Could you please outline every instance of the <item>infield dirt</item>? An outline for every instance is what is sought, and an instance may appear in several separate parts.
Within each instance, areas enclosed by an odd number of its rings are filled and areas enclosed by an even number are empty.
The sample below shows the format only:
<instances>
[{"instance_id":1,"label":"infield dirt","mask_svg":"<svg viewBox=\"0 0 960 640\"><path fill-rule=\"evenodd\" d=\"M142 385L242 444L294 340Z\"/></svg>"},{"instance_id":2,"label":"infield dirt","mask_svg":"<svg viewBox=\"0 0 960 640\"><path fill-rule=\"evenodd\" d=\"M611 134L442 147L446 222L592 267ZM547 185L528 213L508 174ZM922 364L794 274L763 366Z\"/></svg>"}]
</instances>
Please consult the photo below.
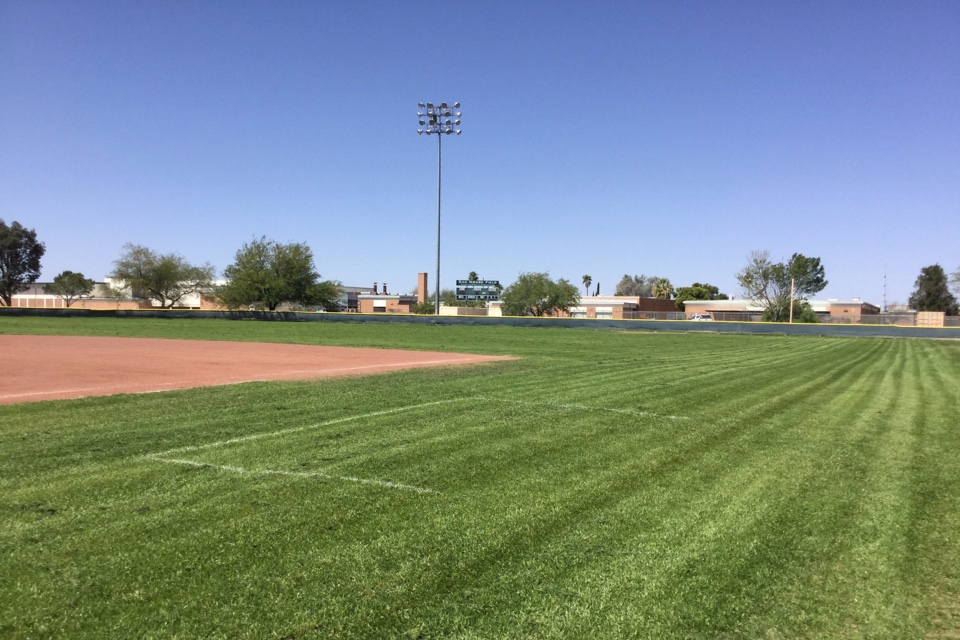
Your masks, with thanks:
<instances>
[{"instance_id":1,"label":"infield dirt","mask_svg":"<svg viewBox=\"0 0 960 640\"><path fill-rule=\"evenodd\" d=\"M123 393L139 393L257 381L303 379L338 376L371 374L410 368L471 364L508 359L512 357L423 351L262 343L160 339L14 335L0 335L0 351L3 355L3 373L0 377L0 405Z\"/></svg>"}]
</instances>

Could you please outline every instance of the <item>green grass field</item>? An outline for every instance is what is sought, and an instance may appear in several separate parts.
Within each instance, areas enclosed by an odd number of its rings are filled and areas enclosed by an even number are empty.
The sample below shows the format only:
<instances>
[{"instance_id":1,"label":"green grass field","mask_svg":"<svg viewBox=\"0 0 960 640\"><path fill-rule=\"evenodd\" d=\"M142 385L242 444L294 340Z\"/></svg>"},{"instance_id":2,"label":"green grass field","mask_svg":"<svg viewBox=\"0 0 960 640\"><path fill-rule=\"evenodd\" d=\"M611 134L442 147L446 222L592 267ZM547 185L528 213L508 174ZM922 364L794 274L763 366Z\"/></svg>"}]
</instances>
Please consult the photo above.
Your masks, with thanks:
<instances>
[{"instance_id":1,"label":"green grass field","mask_svg":"<svg viewBox=\"0 0 960 640\"><path fill-rule=\"evenodd\" d=\"M336 380L266 383L0 407L0 638L955 638L960 636L960 341L804 338L517 328L150 320L0 319L0 332L146 336L451 350L522 356L521 360Z\"/></svg>"}]
</instances>

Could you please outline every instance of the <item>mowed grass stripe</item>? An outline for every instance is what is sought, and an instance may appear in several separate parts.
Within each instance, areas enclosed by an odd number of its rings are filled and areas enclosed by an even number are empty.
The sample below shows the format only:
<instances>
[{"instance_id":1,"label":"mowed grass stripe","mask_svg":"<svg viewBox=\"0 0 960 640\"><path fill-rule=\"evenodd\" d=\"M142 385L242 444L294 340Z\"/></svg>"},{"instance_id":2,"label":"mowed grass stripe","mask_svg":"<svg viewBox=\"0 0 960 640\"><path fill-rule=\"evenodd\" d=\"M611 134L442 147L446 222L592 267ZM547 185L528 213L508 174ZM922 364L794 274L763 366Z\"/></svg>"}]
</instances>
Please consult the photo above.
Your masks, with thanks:
<instances>
[{"instance_id":1,"label":"mowed grass stripe","mask_svg":"<svg viewBox=\"0 0 960 640\"><path fill-rule=\"evenodd\" d=\"M892 572L890 553L905 550L898 540L885 541L869 534L879 516L900 520L903 505L883 498L882 478L875 478L877 459L892 444L898 448L900 443L885 443L886 431L874 418L877 406L874 398L882 395L887 371L869 366L862 368L846 394L834 398L822 407L821 423L833 416L836 422L827 430L806 429L796 435L810 450L814 473L809 475L783 514L793 526L811 527L810 535L820 530L831 532L831 537L817 536L818 545L806 553L811 558L805 571L809 576L779 596L791 606L797 605L791 593L800 591L809 602L803 611L803 618L821 616L831 624L819 623L821 630L833 629L825 635L845 636L852 630L869 636L879 631L905 633L914 624L896 599L884 596L898 592L900 586ZM854 576L836 571L837 566L853 567L862 575ZM888 522L890 535L897 535L900 522ZM773 546L781 552L796 546L781 542ZM838 601L848 603L837 611L831 611ZM881 476L891 472L891 467L885 466ZM803 514L803 518L791 517L790 513ZM815 583L820 589L810 589Z\"/></svg>"},{"instance_id":2,"label":"mowed grass stripe","mask_svg":"<svg viewBox=\"0 0 960 640\"><path fill-rule=\"evenodd\" d=\"M931 621L928 637L945 638L957 637L960 626L960 576L955 559L960 553L960 468L960 430L957 418L960 414L960 377L956 374L960 363L960 342L950 341L920 345L905 374L909 376L918 392L912 398L904 393L905 399L912 403L911 415L905 416L901 426L908 425L915 437L912 463L913 481L909 487L911 502L909 517L908 543L916 552L916 562L911 567L917 592L928 605L924 611Z\"/></svg>"},{"instance_id":3,"label":"mowed grass stripe","mask_svg":"<svg viewBox=\"0 0 960 640\"><path fill-rule=\"evenodd\" d=\"M473 340L476 351L520 354L525 359L478 370L404 372L372 379L247 385L0 410L0 462L5 490L0 505L0 632L9 637L135 635L147 637L875 637L948 637L956 630L958 490L957 466L958 352L951 342L724 336L634 336L585 331L400 331L378 326L367 333L380 346ZM142 460L145 454L233 439L235 444L197 451L208 461L304 474L239 476L205 468L184 468ZM439 488L440 494L422 494L325 480L308 474L330 470ZM309 343L362 341L364 332L297 326L291 337ZM255 439L250 436L439 400L436 405Z\"/></svg>"},{"instance_id":4,"label":"mowed grass stripe","mask_svg":"<svg viewBox=\"0 0 960 640\"><path fill-rule=\"evenodd\" d=\"M817 532L815 513L807 513L796 508L812 502L809 492L813 489L826 493L835 485L834 479L811 470L811 465L831 449L819 448L809 457L799 460L770 457L790 463L776 468L767 467L769 474L753 484L736 473L731 473L730 492L721 495L720 503L732 514L730 518L711 517L707 530L712 538L719 529L738 541L752 540L751 551L762 559L764 548L768 554L775 554L784 567L765 567L784 579L789 576L789 562L784 562L784 552L797 549L797 536L788 534L799 527L807 535ZM685 599L696 604L690 615L704 620L708 619L728 632L743 632L743 627L737 625L737 610L761 610L777 596L768 579L762 592L748 591L738 604L733 595L751 583L752 571L764 569L764 564L746 558L741 571L731 571L730 549L709 547L701 556L684 549L684 539L679 537L668 545L670 549L681 550L681 555L698 575L709 574L709 565L720 563L715 580L728 576L729 583L722 588L705 577L705 592L693 597L685 591ZM688 531L702 529L694 523L670 523L668 531ZM776 504L752 499L758 493L773 497L784 505L778 508ZM806 472L800 477L803 482L792 487L797 475L797 463L805 461ZM757 523L758 534L743 536L745 524ZM650 567L645 567L637 573L650 585ZM696 625L681 625L675 633L689 633ZM663 603L664 594L654 589L654 600ZM704 513L703 504L694 503L693 513ZM750 505L748 512L738 511L737 503ZM776 440L776 449L781 450L788 440ZM787 429L790 440L803 435ZM731 623L721 624L722 616L732 617ZM666 607L675 613L682 603ZM771 452L755 447L762 455L768 456ZM711 478L710 485L717 486L718 478ZM844 621L839 621L837 631L844 629ZM790 478L790 482L777 482L778 478ZM758 465L748 464L745 468L756 469ZM699 459L698 468L703 468L703 459ZM675 584L676 580L664 580L669 584ZM770 524L776 525L771 536ZM761 625L755 632L764 631Z\"/></svg>"},{"instance_id":5,"label":"mowed grass stripe","mask_svg":"<svg viewBox=\"0 0 960 640\"><path fill-rule=\"evenodd\" d=\"M671 365L667 358L660 357L646 365L632 360L623 362L606 360L593 364L578 361L549 369L549 375L563 380L553 388L555 394L573 401L600 406L641 407L662 413L682 411L676 407L658 405L664 401L682 403L684 396L702 397L703 389L712 390L717 397L729 396L733 389L739 394L746 388L764 389L766 379L774 372L778 375L793 375L804 372L806 360L820 351L835 351L842 346L836 341L813 340L803 344L805 348L812 345L815 349L798 351L767 348L761 351L763 357L753 359L756 353L748 352L740 359L723 353L723 357L712 360L701 353L695 355L700 360L695 364ZM509 385L509 394L533 400L543 395L536 377L523 383ZM692 411L702 410L704 404L684 404L683 410Z\"/></svg>"},{"instance_id":6,"label":"mowed grass stripe","mask_svg":"<svg viewBox=\"0 0 960 640\"><path fill-rule=\"evenodd\" d=\"M541 525L542 531L533 531L522 537L522 541L529 541L527 545L542 544L542 540L550 534L559 530L554 521ZM728 495L718 502L723 505L723 509L729 512L730 524L734 524L743 520L743 512L735 509L730 509ZM690 555L684 547L684 540L691 540L689 533L685 533L667 546L678 552L680 558ZM587 510L586 504L591 509L598 509L604 502L603 498L598 500L596 495L589 495L581 504L581 514ZM673 523L667 530L675 532L681 531L686 532L697 529L696 522ZM607 500L611 500L611 495L617 497L617 502L621 502L625 499L610 490L609 483L603 483L603 491L598 492ZM704 513L709 513L701 504L696 504L692 511L698 518L702 518ZM742 478L738 477L729 484L737 492L742 485ZM691 463L701 469L703 458L694 458ZM530 554L530 548L521 545L522 555ZM717 528L717 523L719 519L714 516L707 516L713 518L711 527ZM495 555L502 558L504 554L503 549L496 549ZM684 474L690 472L685 464L679 472ZM668 502L670 504L685 504L682 500ZM570 507L558 511L566 514L570 512ZM646 568L643 575L650 576L650 569ZM771 475L777 477L782 469ZM710 484L716 484L715 479L711 479ZM509 590L508 585L504 585L504 588ZM757 488L763 483L757 483ZM731 527L732 531L737 528ZM487 564L483 561L481 565Z\"/></svg>"}]
</instances>

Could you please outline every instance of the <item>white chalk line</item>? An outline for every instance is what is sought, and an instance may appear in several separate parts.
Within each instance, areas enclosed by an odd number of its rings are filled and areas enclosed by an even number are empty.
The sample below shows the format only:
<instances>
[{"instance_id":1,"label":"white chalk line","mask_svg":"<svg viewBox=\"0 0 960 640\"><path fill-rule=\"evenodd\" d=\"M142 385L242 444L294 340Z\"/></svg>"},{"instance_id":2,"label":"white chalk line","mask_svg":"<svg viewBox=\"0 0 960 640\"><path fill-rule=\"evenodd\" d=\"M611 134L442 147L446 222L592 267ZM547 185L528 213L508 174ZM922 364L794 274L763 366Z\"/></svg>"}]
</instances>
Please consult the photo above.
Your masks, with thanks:
<instances>
[{"instance_id":1,"label":"white chalk line","mask_svg":"<svg viewBox=\"0 0 960 640\"><path fill-rule=\"evenodd\" d=\"M388 481L330 474L322 472L297 472L278 470L252 470L230 465L221 465L186 459L165 457L170 455L216 448L268 438L277 437L369 418L377 417L452 403L483 401L532 406L541 406L574 411L595 411L642 417L652 417L673 420L687 420L687 416L664 415L651 412L567 403L557 403L476 396L471 396L410 405L343 417L323 422L234 438L208 443L175 448L141 457L153 461L207 468L241 474L281 475L292 477L315 478L344 481L423 493L440 493L436 490Z\"/></svg>"},{"instance_id":2,"label":"white chalk line","mask_svg":"<svg viewBox=\"0 0 960 640\"><path fill-rule=\"evenodd\" d=\"M438 494L438 490L406 484L388 481L347 476L334 475L320 472L299 472L265 469L250 469L229 465L220 465L197 461L181 459L164 458L153 456L145 456L149 459L160 462L203 468L209 468L238 474L259 475L276 475L301 478L313 478L349 482L360 484L377 486L392 489L411 491L421 494Z\"/></svg>"},{"instance_id":3,"label":"white chalk line","mask_svg":"<svg viewBox=\"0 0 960 640\"><path fill-rule=\"evenodd\" d=\"M282 436L359 420L415 410L428 407L464 401L463 397L405 406L348 416L324 422L263 433L253 434L210 443L175 448L149 455L148 457L165 456L171 454L215 448L267 438Z\"/></svg>"},{"instance_id":4,"label":"white chalk line","mask_svg":"<svg viewBox=\"0 0 960 640\"><path fill-rule=\"evenodd\" d=\"M350 416L314 424L228 439L211 443L181 447L142 456L142 458L154 461L179 464L198 467L207 467L235 473L252 473L282 475L294 477L310 477L372 485L395 489L414 491L418 493L440 493L435 490L406 484L374 479L369 479L350 476L342 476L317 472L295 472L276 470L250 470L228 465L219 465L190 460L167 458L167 455L196 451L252 441L265 438L276 437L349 422L371 417L376 417L461 401L465 400L460 398L410 405Z\"/></svg>"},{"instance_id":5,"label":"white chalk line","mask_svg":"<svg viewBox=\"0 0 960 640\"><path fill-rule=\"evenodd\" d=\"M487 402L498 402L534 406L550 407L567 410L603 412L649 418L657 418L669 420L689 420L688 416L665 414L640 410L622 409L570 403L560 403L484 397L478 396L464 400L475 400Z\"/></svg>"}]
</instances>

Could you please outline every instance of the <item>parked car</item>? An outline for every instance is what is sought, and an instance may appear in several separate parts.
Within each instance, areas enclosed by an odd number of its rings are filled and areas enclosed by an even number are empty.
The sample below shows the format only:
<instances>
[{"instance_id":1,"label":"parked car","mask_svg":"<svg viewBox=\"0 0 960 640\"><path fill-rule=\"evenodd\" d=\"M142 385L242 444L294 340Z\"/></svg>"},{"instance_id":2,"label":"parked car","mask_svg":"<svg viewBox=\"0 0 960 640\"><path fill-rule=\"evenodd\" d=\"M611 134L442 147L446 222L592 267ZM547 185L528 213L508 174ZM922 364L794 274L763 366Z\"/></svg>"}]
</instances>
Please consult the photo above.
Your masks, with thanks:
<instances>
[{"instance_id":1,"label":"parked car","mask_svg":"<svg viewBox=\"0 0 960 640\"><path fill-rule=\"evenodd\" d=\"M712 315L707 313L708 314L695 314L689 319L692 321L714 321Z\"/></svg>"}]
</instances>

